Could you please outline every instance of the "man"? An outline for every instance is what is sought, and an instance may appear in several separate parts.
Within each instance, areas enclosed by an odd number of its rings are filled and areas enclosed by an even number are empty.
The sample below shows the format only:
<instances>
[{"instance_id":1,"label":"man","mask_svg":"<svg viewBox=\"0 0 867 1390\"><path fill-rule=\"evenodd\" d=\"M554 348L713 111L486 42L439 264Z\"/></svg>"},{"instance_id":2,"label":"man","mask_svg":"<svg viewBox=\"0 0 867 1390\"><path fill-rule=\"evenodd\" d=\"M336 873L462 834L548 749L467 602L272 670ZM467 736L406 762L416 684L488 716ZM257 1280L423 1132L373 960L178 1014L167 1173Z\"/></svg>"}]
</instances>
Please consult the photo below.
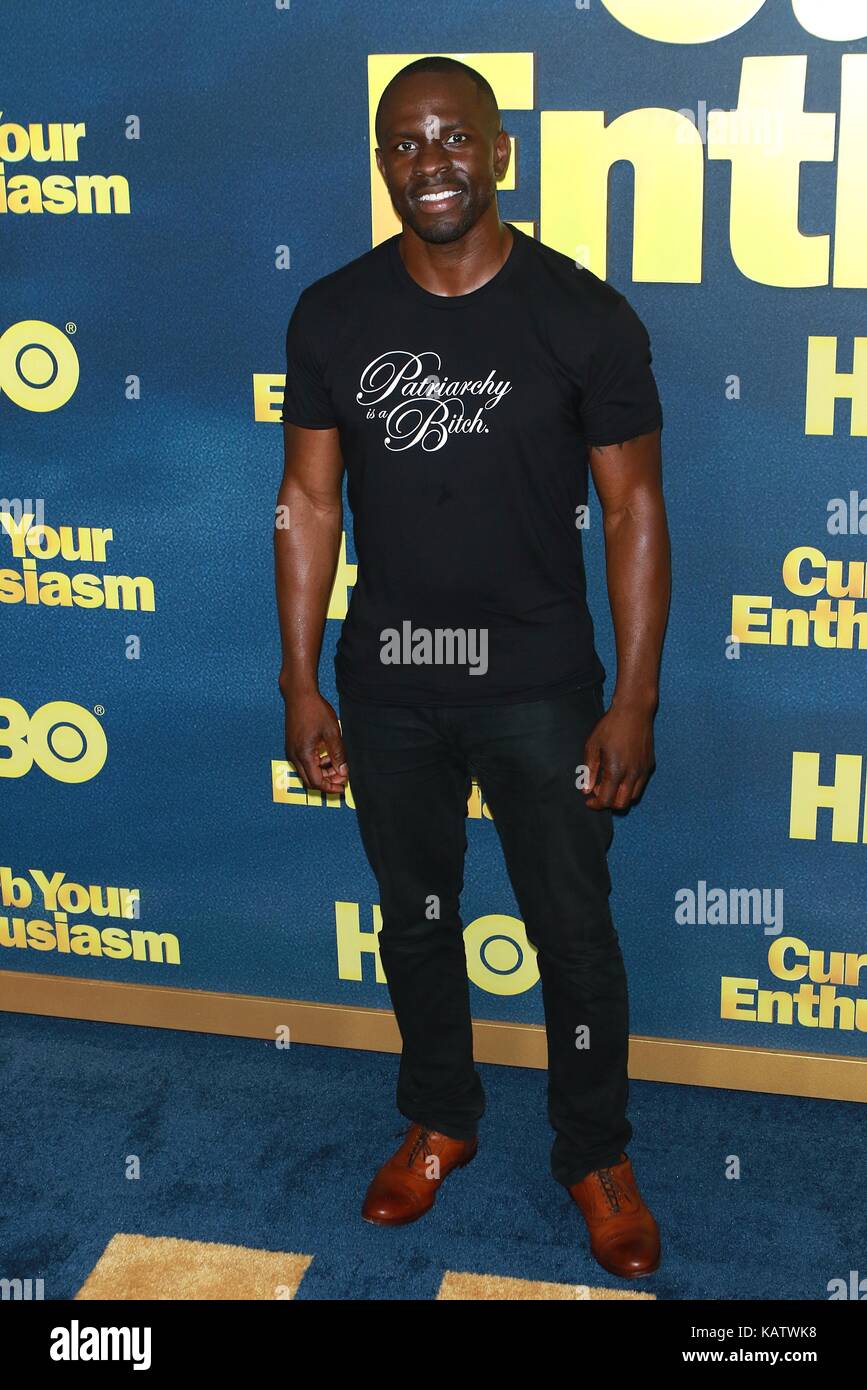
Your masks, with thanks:
<instances>
[{"instance_id":1,"label":"man","mask_svg":"<svg viewBox=\"0 0 867 1390\"><path fill-rule=\"evenodd\" d=\"M278 498L291 523L274 531L287 755L307 786L335 794L351 782L362 841L380 888L380 953L403 1042L396 1103L410 1125L404 1141L373 1178L362 1206L366 1220L391 1226L414 1220L430 1209L447 1174L473 1158L485 1099L473 1058L469 993L460 914L467 802L474 773L486 798L541 977L548 1047L548 1107L554 1131L551 1170L582 1211L598 1263L624 1278L650 1273L661 1258L658 1227L638 1190L628 1155L628 1002L624 966L608 903L612 814L637 800L653 767L652 727L669 593L668 535L660 479L661 413L646 330L623 296L591 273L499 218L495 185L507 170L511 150L490 85L473 69L452 59L431 56L402 69L383 92L376 117L377 162L404 230L303 291L288 326L284 407L285 471ZM580 539L588 496L588 460L601 503L617 658L617 681L607 712L587 601ZM335 658L341 722L318 690L319 653L342 532L341 482L345 463L359 572Z\"/></svg>"}]
</instances>

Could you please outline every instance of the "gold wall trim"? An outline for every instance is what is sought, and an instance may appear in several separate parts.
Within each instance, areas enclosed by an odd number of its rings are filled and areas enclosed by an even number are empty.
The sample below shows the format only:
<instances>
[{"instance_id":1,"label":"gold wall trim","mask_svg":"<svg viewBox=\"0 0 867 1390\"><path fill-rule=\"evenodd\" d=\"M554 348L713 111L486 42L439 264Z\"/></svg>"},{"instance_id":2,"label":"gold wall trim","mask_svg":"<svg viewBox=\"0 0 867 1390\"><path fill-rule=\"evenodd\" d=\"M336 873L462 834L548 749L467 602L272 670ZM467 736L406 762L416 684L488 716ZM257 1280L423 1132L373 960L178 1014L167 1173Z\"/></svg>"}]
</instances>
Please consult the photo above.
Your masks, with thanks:
<instances>
[{"instance_id":1,"label":"gold wall trim","mask_svg":"<svg viewBox=\"0 0 867 1390\"><path fill-rule=\"evenodd\" d=\"M398 1053L401 1040L392 1011L162 986L103 981L12 971L0 971L0 1010L252 1038L274 1038L277 1028L288 1026L293 1042ZM867 1059L754 1047L630 1035L629 1076L634 1079L841 1100L867 1102ZM476 1061L539 1068L546 1067L546 1040L542 1026L481 1020L474 1023Z\"/></svg>"}]
</instances>

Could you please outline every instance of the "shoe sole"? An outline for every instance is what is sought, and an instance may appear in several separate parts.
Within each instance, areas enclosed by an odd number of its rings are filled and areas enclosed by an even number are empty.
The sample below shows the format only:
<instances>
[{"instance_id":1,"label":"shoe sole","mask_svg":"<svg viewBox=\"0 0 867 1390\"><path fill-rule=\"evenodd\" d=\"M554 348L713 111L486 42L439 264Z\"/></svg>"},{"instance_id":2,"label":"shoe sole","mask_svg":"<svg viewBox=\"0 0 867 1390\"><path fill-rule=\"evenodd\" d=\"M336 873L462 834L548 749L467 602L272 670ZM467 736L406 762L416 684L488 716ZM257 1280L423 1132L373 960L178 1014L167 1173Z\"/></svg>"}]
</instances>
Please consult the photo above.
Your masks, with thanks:
<instances>
[{"instance_id":1,"label":"shoe sole","mask_svg":"<svg viewBox=\"0 0 867 1390\"><path fill-rule=\"evenodd\" d=\"M623 1271L612 1267L604 1263L595 1256L593 1257L602 1269L616 1277L627 1279L633 1279L647 1277L658 1271L661 1264L661 1251L659 1256L654 1264L646 1269L638 1271Z\"/></svg>"},{"instance_id":2,"label":"shoe sole","mask_svg":"<svg viewBox=\"0 0 867 1390\"><path fill-rule=\"evenodd\" d=\"M435 1204L439 1189L450 1175L457 1169L466 1167L476 1155L478 1151L477 1148L469 1157L456 1163L439 1185L433 1204L419 1212L393 1219L384 1219L362 1215L362 1219L367 1223L385 1227L400 1226L411 1224L425 1216Z\"/></svg>"}]
</instances>

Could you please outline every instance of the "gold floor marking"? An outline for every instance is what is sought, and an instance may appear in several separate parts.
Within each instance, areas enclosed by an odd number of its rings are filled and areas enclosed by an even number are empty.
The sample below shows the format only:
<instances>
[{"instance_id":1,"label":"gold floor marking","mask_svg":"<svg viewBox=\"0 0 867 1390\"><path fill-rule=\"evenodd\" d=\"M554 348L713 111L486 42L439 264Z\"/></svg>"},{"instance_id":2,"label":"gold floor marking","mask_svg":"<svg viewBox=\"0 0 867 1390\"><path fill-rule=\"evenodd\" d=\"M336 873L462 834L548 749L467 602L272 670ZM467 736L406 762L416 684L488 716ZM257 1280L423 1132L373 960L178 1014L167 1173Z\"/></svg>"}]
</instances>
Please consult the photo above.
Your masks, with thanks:
<instances>
[{"instance_id":1,"label":"gold floor marking","mask_svg":"<svg viewBox=\"0 0 867 1390\"><path fill-rule=\"evenodd\" d=\"M478 1301L483 1300L655 1300L655 1294L628 1290L527 1280L502 1276L446 1271L437 1296L438 1300Z\"/></svg>"},{"instance_id":2,"label":"gold floor marking","mask_svg":"<svg viewBox=\"0 0 867 1390\"><path fill-rule=\"evenodd\" d=\"M268 1300L293 1299L313 1256L167 1237L154 1237L115 1233L75 1298L79 1300Z\"/></svg>"}]
</instances>

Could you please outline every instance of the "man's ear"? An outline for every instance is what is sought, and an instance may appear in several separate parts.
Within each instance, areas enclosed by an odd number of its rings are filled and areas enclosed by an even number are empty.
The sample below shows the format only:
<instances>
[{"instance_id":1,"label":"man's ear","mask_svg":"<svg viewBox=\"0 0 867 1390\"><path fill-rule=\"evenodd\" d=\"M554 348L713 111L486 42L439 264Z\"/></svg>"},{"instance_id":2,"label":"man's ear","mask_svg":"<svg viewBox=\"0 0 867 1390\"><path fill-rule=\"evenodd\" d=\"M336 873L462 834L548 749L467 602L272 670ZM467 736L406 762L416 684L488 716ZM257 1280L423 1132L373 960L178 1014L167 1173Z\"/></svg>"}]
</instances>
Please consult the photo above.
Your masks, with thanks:
<instances>
[{"instance_id":1,"label":"man's ear","mask_svg":"<svg viewBox=\"0 0 867 1390\"><path fill-rule=\"evenodd\" d=\"M511 157L511 142L507 132L503 129L498 135L495 145L497 152L495 163L496 175L499 182L504 176L508 169Z\"/></svg>"}]
</instances>

